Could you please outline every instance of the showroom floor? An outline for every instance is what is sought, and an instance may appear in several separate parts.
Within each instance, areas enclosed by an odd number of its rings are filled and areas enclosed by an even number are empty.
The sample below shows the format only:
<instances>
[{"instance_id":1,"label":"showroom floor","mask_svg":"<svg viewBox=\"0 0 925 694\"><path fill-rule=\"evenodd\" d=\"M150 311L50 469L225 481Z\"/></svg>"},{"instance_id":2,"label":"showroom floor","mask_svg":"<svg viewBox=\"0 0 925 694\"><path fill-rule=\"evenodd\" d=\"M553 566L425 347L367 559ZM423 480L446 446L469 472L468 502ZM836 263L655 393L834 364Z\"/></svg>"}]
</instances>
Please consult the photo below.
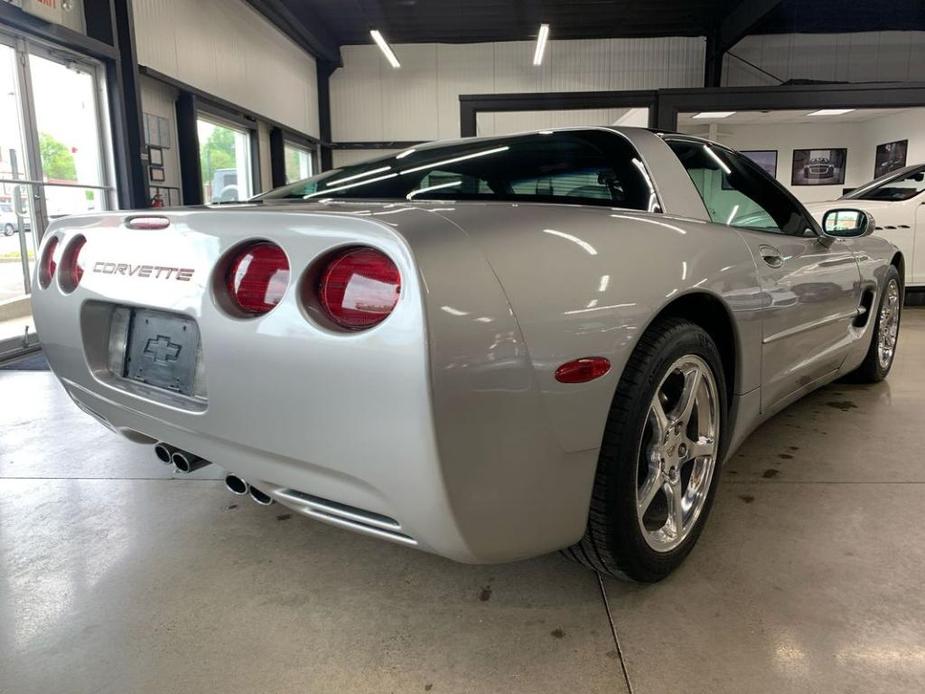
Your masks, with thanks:
<instances>
[{"instance_id":1,"label":"showroom floor","mask_svg":"<svg viewBox=\"0 0 925 694\"><path fill-rule=\"evenodd\" d=\"M0 442L0 692L38 692L486 692L637 692L911 692L925 689L925 593L921 589L925 559L925 467L922 456L925 391L925 309L906 312L897 362L888 382L871 387L833 384L785 411L756 432L727 466L716 507L699 545L681 570L658 586L640 586L604 579L555 555L503 566L466 566L315 523L276 507L264 508L226 492L215 467L178 481L147 449L120 440L72 406L49 372L0 371L3 414Z\"/></svg>"}]
</instances>

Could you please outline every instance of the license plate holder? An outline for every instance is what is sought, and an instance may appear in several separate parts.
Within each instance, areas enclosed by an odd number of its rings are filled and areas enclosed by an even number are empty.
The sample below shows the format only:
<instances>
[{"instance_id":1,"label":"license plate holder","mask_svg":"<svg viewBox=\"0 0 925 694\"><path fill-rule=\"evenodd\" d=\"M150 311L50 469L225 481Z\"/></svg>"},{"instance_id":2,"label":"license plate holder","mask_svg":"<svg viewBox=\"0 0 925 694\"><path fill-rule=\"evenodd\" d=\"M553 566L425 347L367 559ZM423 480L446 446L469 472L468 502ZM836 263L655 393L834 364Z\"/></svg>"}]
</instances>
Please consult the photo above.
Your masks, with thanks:
<instances>
[{"instance_id":1,"label":"license plate holder","mask_svg":"<svg viewBox=\"0 0 925 694\"><path fill-rule=\"evenodd\" d=\"M124 365L124 377L129 379L189 396L193 396L195 392L195 383L199 354L200 336L198 326L193 319L180 315L148 309L132 309Z\"/></svg>"}]
</instances>

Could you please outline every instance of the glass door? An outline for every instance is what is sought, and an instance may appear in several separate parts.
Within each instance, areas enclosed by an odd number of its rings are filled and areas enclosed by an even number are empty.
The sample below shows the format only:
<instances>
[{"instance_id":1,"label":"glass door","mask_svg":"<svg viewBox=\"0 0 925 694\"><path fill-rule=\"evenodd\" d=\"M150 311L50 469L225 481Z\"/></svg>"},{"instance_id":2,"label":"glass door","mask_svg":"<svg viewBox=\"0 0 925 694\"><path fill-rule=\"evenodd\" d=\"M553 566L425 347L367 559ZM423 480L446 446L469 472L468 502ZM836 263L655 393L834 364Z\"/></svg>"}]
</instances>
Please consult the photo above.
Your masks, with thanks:
<instances>
[{"instance_id":1,"label":"glass door","mask_svg":"<svg viewBox=\"0 0 925 694\"><path fill-rule=\"evenodd\" d=\"M66 215L114 208L105 96L101 64L46 45L0 33L0 358L33 346L37 341L31 310L31 295L36 251L49 220Z\"/></svg>"},{"instance_id":2,"label":"glass door","mask_svg":"<svg viewBox=\"0 0 925 694\"><path fill-rule=\"evenodd\" d=\"M35 232L36 222L35 188L31 183L33 175L26 136L24 86L27 77L15 44L2 42L0 46L0 357L35 344L36 338L31 313L31 280L37 244Z\"/></svg>"}]
</instances>

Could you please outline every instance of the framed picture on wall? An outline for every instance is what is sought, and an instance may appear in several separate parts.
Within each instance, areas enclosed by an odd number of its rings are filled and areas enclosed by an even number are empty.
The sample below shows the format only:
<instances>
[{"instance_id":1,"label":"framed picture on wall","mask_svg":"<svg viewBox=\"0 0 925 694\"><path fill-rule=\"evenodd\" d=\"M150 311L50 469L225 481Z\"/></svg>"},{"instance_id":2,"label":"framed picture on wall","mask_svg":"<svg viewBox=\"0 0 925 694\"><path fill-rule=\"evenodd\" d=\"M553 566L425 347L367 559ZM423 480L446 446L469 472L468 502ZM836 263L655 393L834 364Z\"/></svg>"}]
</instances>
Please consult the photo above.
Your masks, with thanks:
<instances>
[{"instance_id":1,"label":"framed picture on wall","mask_svg":"<svg viewBox=\"0 0 925 694\"><path fill-rule=\"evenodd\" d=\"M162 148L150 146L148 147L149 161L150 166L164 166L163 152Z\"/></svg>"},{"instance_id":2,"label":"framed picture on wall","mask_svg":"<svg viewBox=\"0 0 925 694\"><path fill-rule=\"evenodd\" d=\"M748 158L769 174L772 178L776 178L777 172L777 168L778 154L777 150L754 150L752 151L741 151L740 153Z\"/></svg>"},{"instance_id":3,"label":"framed picture on wall","mask_svg":"<svg viewBox=\"0 0 925 694\"><path fill-rule=\"evenodd\" d=\"M791 185L796 186L827 185L842 185L845 181L845 171L847 155L847 150L843 148L835 149L799 149L793 151Z\"/></svg>"},{"instance_id":4,"label":"framed picture on wall","mask_svg":"<svg viewBox=\"0 0 925 694\"><path fill-rule=\"evenodd\" d=\"M880 144L876 148L874 179L906 165L907 156L908 140L903 140Z\"/></svg>"},{"instance_id":5,"label":"framed picture on wall","mask_svg":"<svg viewBox=\"0 0 925 694\"><path fill-rule=\"evenodd\" d=\"M149 177L151 182L162 182L166 180L165 174L165 170L161 167L149 166Z\"/></svg>"}]
</instances>

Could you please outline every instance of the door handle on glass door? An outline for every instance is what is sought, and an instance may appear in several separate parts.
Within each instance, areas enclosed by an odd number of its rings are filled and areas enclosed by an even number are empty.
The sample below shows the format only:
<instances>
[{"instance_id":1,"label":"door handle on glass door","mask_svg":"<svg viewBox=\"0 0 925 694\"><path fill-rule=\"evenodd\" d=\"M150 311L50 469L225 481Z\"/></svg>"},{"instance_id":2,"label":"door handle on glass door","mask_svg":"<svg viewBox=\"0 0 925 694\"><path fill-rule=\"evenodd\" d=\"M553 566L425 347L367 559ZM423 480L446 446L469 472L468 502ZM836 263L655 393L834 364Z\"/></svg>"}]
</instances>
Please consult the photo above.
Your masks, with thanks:
<instances>
[{"instance_id":1,"label":"door handle on glass door","mask_svg":"<svg viewBox=\"0 0 925 694\"><path fill-rule=\"evenodd\" d=\"M769 266L773 268L780 268L783 264L784 260L779 250L773 247L766 245L761 245L759 249L763 261Z\"/></svg>"}]
</instances>

